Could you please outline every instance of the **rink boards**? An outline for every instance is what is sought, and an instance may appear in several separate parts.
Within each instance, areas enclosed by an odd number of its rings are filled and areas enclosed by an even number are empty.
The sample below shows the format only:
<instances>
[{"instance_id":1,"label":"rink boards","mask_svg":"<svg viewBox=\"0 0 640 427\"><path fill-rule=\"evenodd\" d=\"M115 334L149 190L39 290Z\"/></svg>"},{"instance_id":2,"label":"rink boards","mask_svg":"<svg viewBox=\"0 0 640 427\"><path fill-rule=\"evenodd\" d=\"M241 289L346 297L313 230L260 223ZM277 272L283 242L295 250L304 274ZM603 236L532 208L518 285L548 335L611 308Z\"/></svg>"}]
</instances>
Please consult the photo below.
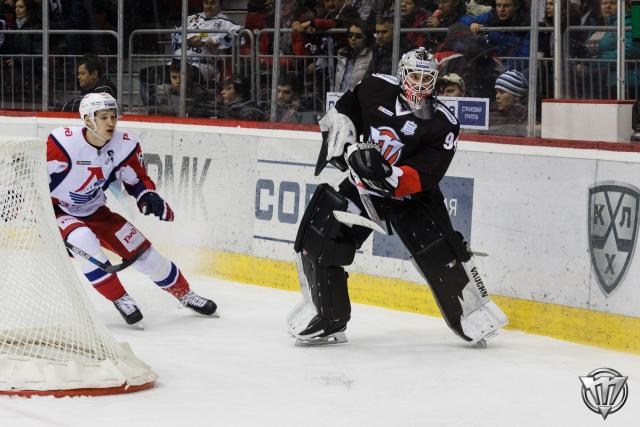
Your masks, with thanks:
<instances>
[{"instance_id":1,"label":"rink boards","mask_svg":"<svg viewBox=\"0 0 640 427\"><path fill-rule=\"evenodd\" d=\"M442 185L452 221L477 251L491 254L475 261L484 272L488 289L509 316L511 327L554 337L640 353L640 260L637 254L640 172L640 149L627 144L574 143L522 138L495 138L468 135L458 144L458 151ZM120 124L120 128L140 137L149 173L176 213L176 222L170 225L139 216L129 197L118 204L112 196L110 204L130 218L157 244L189 270L209 273L230 279L293 290L298 288L292 245L302 213L316 185L322 182L338 183L342 177L338 170L328 169L319 177L312 176L319 145L319 134L308 128L300 130L239 127L239 123L132 117ZM437 315L437 307L396 238L376 235L365 243L350 270L350 293L353 300L402 310ZM56 126L81 124L66 114L39 114L35 117L0 117L3 134L44 137Z\"/></svg>"}]
</instances>

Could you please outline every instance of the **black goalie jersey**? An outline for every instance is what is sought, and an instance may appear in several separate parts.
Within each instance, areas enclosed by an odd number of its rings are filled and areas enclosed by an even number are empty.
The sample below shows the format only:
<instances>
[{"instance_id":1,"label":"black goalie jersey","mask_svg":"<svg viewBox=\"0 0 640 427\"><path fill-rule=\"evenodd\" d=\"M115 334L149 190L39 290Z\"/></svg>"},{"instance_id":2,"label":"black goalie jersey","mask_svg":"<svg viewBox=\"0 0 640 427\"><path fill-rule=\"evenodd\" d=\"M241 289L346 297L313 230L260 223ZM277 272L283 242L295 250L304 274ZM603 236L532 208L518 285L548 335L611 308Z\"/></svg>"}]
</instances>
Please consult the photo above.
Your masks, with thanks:
<instances>
[{"instance_id":1,"label":"black goalie jersey","mask_svg":"<svg viewBox=\"0 0 640 427\"><path fill-rule=\"evenodd\" d=\"M353 91L346 92L336 104L338 112L347 115L353 122L359 135L363 135L363 141L375 143L381 147L382 154L389 163L404 170L394 196L401 197L416 193L435 189L445 173L452 159L456 149L459 131L459 122L443 103L435 101L433 117L428 120L419 118L401 104L399 100L400 88L398 79L389 75L375 74L359 82Z\"/></svg>"}]
</instances>

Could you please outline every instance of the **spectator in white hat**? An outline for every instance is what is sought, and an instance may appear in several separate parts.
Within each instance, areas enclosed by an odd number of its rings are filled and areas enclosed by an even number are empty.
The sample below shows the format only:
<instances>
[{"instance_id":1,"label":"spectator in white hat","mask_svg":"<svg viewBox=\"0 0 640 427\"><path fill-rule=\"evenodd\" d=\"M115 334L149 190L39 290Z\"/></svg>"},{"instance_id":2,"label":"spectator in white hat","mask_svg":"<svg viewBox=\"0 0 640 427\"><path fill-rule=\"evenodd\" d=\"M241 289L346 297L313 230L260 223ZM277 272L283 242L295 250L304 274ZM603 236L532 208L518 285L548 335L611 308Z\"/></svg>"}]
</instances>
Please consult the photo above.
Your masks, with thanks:
<instances>
[{"instance_id":1,"label":"spectator in white hat","mask_svg":"<svg viewBox=\"0 0 640 427\"><path fill-rule=\"evenodd\" d=\"M448 73L443 76L438 78L436 87L437 87L438 96L453 97L464 97L466 90L464 80L458 74L454 73Z\"/></svg>"},{"instance_id":2,"label":"spectator in white hat","mask_svg":"<svg viewBox=\"0 0 640 427\"><path fill-rule=\"evenodd\" d=\"M497 78L495 83L496 97L495 105L490 114L490 128L493 134L495 130L498 134L523 135L526 130L528 111L525 102L527 98L528 90L528 82L525 76L517 70L510 70L503 73Z\"/></svg>"}]
</instances>

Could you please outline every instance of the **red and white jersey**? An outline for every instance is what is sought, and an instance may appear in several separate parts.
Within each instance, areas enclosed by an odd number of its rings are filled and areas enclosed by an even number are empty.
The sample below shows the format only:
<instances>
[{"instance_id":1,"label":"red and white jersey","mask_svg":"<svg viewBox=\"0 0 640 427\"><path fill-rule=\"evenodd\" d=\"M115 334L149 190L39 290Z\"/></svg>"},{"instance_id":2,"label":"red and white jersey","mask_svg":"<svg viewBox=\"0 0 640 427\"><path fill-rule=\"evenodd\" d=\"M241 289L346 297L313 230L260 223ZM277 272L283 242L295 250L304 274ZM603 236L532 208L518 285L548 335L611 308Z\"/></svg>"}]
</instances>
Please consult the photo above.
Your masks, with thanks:
<instances>
[{"instance_id":1,"label":"red and white jersey","mask_svg":"<svg viewBox=\"0 0 640 427\"><path fill-rule=\"evenodd\" d=\"M117 179L123 182L126 191L136 199L145 192L155 190L155 185L148 175L143 163L143 155L137 139L122 131L115 131L110 141L102 147L96 147L90 144L85 135L87 129L83 127L61 127L52 131L47 140L47 166L53 203L68 214L80 217L88 216L106 204L105 192L111 183Z\"/></svg>"}]
</instances>

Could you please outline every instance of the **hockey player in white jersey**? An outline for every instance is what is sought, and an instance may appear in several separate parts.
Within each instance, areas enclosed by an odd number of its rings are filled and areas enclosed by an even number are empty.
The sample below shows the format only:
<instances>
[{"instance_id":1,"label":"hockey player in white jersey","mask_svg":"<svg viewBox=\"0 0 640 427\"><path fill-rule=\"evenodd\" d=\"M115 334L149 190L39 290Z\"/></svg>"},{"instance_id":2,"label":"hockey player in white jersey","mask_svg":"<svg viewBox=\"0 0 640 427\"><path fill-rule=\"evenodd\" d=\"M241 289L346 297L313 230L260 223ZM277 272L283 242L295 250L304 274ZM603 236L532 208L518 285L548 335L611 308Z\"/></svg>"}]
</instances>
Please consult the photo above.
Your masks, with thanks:
<instances>
[{"instance_id":1,"label":"hockey player in white jersey","mask_svg":"<svg viewBox=\"0 0 640 427\"><path fill-rule=\"evenodd\" d=\"M53 130L47 139L47 166L50 183L50 190L58 225L64 240L92 257L99 262L110 265L107 257L102 248L107 248L125 259L138 257L133 266L152 280L159 287L178 299L182 305L204 315L213 315L218 307L214 302L195 293L175 264L161 255L142 234L137 228L120 215L111 211L106 205L105 191L114 180L121 180L127 193L136 199L139 210L145 215L154 215L162 221L173 221L174 214L170 207L156 191L155 185L147 174L140 145L134 136L116 129L118 118L118 108L116 100L108 93L91 93L82 98L79 110L85 125L78 127L61 127ZM140 321L143 317L136 303L125 290L117 275L100 268L86 259L74 253L81 263L83 273L96 290L113 303L128 324L134 324Z\"/></svg>"}]
</instances>

